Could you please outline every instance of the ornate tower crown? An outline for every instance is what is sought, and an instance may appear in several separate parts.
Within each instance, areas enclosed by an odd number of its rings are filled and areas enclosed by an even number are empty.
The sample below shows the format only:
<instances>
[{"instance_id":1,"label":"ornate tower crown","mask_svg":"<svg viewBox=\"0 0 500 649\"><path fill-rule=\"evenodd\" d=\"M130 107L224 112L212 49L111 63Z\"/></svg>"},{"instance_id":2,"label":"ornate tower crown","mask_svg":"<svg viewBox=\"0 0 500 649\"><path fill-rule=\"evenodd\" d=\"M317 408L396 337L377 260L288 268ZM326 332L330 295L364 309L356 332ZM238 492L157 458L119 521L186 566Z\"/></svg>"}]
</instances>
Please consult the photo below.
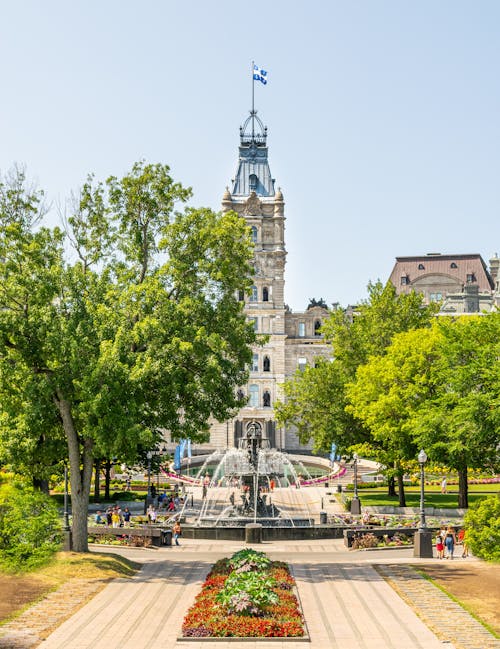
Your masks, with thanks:
<instances>
[{"instance_id":1,"label":"ornate tower crown","mask_svg":"<svg viewBox=\"0 0 500 649\"><path fill-rule=\"evenodd\" d=\"M267 135L267 129L257 115L257 111L251 110L249 116L240 128L240 135L239 158L237 173L233 182L232 195L236 197L250 196L253 191L257 196L267 197L275 196L274 180L271 176L268 160Z\"/></svg>"}]
</instances>

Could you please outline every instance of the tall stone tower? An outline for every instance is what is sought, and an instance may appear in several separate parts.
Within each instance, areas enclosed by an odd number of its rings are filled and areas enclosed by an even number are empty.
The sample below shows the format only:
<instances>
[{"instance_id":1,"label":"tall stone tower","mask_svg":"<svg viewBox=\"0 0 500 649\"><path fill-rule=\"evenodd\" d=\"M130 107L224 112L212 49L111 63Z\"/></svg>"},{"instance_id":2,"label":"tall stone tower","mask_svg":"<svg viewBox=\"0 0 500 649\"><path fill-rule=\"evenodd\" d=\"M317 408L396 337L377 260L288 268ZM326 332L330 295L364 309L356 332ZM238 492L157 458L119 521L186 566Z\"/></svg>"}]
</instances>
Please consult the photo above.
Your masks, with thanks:
<instances>
[{"instance_id":1,"label":"tall stone tower","mask_svg":"<svg viewBox=\"0 0 500 649\"><path fill-rule=\"evenodd\" d=\"M250 425L256 425L271 440L271 446L284 447L283 431L277 428L274 418L273 404L280 395L280 385L285 381L285 325L284 274L286 255L284 240L284 201L281 191L275 189L275 182L271 174L268 159L267 130L255 111L251 111L249 116L240 128L239 159L235 177L232 181L231 189L227 188L223 196L222 211L234 210L247 220L255 246L254 279L251 296L240 294L240 299L245 301L245 311L249 319L253 321L256 332L268 335L268 342L263 346L256 346L253 351L253 358L248 385L240 389L249 402L232 421L213 425L211 432L211 444L219 447L235 445Z\"/></svg>"}]
</instances>

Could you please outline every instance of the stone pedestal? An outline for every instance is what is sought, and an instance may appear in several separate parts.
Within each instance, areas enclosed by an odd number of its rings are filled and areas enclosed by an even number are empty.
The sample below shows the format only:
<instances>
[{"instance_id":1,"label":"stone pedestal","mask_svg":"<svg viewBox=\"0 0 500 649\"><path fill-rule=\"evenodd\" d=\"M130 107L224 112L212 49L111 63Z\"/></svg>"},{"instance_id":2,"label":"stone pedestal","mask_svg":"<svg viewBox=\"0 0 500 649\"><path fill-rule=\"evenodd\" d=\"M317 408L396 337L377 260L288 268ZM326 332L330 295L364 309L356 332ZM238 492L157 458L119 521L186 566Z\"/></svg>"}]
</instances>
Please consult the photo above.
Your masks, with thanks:
<instances>
[{"instance_id":1,"label":"stone pedestal","mask_svg":"<svg viewBox=\"0 0 500 649\"><path fill-rule=\"evenodd\" d=\"M360 515L361 513L361 505L359 497L353 497L351 501L350 513L354 515Z\"/></svg>"},{"instance_id":2,"label":"stone pedestal","mask_svg":"<svg viewBox=\"0 0 500 649\"><path fill-rule=\"evenodd\" d=\"M262 524L251 523L253 524L245 524L245 542L250 544L257 543L262 543Z\"/></svg>"},{"instance_id":3,"label":"stone pedestal","mask_svg":"<svg viewBox=\"0 0 500 649\"><path fill-rule=\"evenodd\" d=\"M432 531L424 530L426 531L417 531L414 536L414 552L412 556L422 558L433 558Z\"/></svg>"},{"instance_id":4,"label":"stone pedestal","mask_svg":"<svg viewBox=\"0 0 500 649\"><path fill-rule=\"evenodd\" d=\"M71 530L63 530L63 551L68 551L66 552L72 551L72 534Z\"/></svg>"}]
</instances>

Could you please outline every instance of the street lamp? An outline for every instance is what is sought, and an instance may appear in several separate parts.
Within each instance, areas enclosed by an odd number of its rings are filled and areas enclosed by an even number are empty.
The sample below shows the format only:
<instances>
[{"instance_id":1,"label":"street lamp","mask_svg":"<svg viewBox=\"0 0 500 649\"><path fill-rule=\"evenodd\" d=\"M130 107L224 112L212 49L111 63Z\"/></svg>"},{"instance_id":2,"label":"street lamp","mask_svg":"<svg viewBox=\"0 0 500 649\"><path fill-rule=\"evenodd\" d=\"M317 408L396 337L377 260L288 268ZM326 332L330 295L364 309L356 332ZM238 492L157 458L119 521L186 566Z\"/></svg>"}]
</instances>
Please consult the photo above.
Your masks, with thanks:
<instances>
[{"instance_id":1,"label":"street lamp","mask_svg":"<svg viewBox=\"0 0 500 649\"><path fill-rule=\"evenodd\" d=\"M68 470L66 462L64 464L64 501L63 524L64 548L65 551L72 551L72 542L71 531L69 523L68 500Z\"/></svg>"},{"instance_id":2,"label":"street lamp","mask_svg":"<svg viewBox=\"0 0 500 649\"><path fill-rule=\"evenodd\" d=\"M358 494L357 473L358 456L355 452L353 455L354 479L354 493L353 497L351 501L351 506L350 510L353 515L361 515L361 505Z\"/></svg>"},{"instance_id":3,"label":"street lamp","mask_svg":"<svg viewBox=\"0 0 500 649\"><path fill-rule=\"evenodd\" d=\"M432 558L433 554L432 549L432 536L426 525L425 512L425 495L424 491L425 487L425 464L427 461L427 455L423 449L418 453L418 460L420 467L420 517L419 528L414 537L414 556L422 558Z\"/></svg>"},{"instance_id":4,"label":"street lamp","mask_svg":"<svg viewBox=\"0 0 500 649\"><path fill-rule=\"evenodd\" d=\"M146 513L148 507L151 501L151 461L153 456L153 452L149 451L148 451L146 455L148 462L148 469L147 467L148 475L148 479L147 494L145 503L144 508L144 513Z\"/></svg>"}]
</instances>

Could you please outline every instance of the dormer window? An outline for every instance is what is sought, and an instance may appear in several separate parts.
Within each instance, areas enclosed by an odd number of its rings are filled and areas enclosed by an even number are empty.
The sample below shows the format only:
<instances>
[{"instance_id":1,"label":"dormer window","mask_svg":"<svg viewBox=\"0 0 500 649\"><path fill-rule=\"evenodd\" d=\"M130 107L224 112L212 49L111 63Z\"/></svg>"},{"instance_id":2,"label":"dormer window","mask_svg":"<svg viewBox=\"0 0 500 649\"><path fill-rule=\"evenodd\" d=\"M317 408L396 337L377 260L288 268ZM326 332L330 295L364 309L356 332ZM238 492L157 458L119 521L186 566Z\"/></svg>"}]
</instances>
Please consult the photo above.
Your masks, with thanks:
<instances>
[{"instance_id":1,"label":"dormer window","mask_svg":"<svg viewBox=\"0 0 500 649\"><path fill-rule=\"evenodd\" d=\"M418 265L418 270L424 270L425 268L424 264L420 263Z\"/></svg>"},{"instance_id":2,"label":"dormer window","mask_svg":"<svg viewBox=\"0 0 500 649\"><path fill-rule=\"evenodd\" d=\"M249 185L250 191L256 191L257 189L258 183L258 179L256 175L255 174L251 174L249 177Z\"/></svg>"},{"instance_id":3,"label":"dormer window","mask_svg":"<svg viewBox=\"0 0 500 649\"><path fill-rule=\"evenodd\" d=\"M454 262L453 261L450 265L450 268L455 269L459 268L458 267L456 263Z\"/></svg>"}]
</instances>

